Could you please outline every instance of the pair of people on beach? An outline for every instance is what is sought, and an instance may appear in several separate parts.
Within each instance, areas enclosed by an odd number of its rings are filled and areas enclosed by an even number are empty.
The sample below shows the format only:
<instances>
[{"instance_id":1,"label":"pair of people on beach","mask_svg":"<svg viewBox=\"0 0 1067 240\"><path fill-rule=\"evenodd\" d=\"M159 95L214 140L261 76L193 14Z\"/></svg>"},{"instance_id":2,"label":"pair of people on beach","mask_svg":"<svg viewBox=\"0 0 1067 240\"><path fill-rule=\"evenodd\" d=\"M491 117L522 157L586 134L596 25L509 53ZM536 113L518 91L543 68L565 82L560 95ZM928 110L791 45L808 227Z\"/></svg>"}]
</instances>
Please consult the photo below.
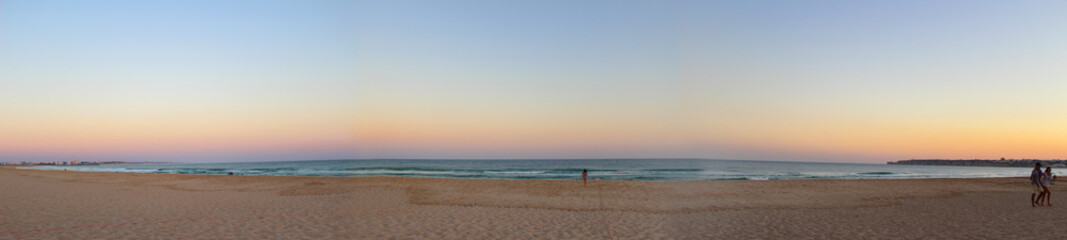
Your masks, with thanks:
<instances>
[{"instance_id":1,"label":"pair of people on beach","mask_svg":"<svg viewBox=\"0 0 1067 240\"><path fill-rule=\"evenodd\" d=\"M1032 207L1048 205L1047 206L1051 207L1051 194L1049 190L1049 187L1053 182L1054 177L1051 170L1051 167L1046 168L1044 172L1041 171L1040 163L1037 163L1032 171L1030 178L1033 192L1031 198Z\"/></svg>"}]
</instances>

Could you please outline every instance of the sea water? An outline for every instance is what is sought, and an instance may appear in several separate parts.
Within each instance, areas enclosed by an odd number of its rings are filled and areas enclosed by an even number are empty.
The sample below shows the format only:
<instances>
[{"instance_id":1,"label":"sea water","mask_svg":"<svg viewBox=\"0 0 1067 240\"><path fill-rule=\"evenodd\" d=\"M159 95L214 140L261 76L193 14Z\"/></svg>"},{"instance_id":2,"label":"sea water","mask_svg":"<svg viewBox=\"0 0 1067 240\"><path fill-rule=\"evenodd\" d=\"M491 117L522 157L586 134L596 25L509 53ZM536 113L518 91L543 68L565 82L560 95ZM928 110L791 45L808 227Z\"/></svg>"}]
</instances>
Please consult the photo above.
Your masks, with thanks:
<instances>
[{"instance_id":1,"label":"sea water","mask_svg":"<svg viewBox=\"0 0 1067 240\"><path fill-rule=\"evenodd\" d=\"M582 170L588 170L590 178L613 180L695 181L704 180L777 180L800 179L874 179L897 178L961 178L1016 177L1029 176L1030 168L954 166L934 166L840 163L791 162L691 159L585 159L563 160L333 160L269 162L211 163L103 165L89 166L35 166L30 169L111 172L224 175L231 172L238 175L281 176L326 176L349 177L386 176L488 179L538 179L553 180L580 179Z\"/></svg>"}]
</instances>

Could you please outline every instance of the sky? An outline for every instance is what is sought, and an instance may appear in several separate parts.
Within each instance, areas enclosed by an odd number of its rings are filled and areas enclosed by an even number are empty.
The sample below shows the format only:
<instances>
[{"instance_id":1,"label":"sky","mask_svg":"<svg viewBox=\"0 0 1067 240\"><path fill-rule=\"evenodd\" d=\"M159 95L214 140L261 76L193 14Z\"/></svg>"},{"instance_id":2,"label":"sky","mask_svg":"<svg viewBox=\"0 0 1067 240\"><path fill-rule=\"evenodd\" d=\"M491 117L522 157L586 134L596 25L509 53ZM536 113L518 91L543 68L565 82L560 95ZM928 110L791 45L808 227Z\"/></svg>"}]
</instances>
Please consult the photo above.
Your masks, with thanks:
<instances>
[{"instance_id":1,"label":"sky","mask_svg":"<svg viewBox=\"0 0 1067 240\"><path fill-rule=\"evenodd\" d=\"M633 158L699 158L872 163L915 158L1067 158L1067 64L1067 1L326 1L104 1L0 0L0 161L94 161L99 160L205 162L391 158L474 159Z\"/></svg>"}]
</instances>

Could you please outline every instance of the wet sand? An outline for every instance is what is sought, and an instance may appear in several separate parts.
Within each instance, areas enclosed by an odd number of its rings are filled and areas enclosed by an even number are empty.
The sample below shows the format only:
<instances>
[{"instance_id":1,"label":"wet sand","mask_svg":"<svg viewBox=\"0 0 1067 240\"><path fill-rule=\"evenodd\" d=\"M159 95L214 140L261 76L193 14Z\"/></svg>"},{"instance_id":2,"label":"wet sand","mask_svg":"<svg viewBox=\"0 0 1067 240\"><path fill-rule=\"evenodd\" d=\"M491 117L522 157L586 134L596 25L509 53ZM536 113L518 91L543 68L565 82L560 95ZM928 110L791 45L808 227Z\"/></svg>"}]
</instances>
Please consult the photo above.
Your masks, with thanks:
<instances>
[{"instance_id":1,"label":"wet sand","mask_svg":"<svg viewBox=\"0 0 1067 240\"><path fill-rule=\"evenodd\" d=\"M1067 202L1062 201L1066 184L1052 186L1054 207L1030 207L1028 180L1019 178L863 180L708 181L691 182L592 181L584 188L581 181L440 179L434 178L371 177L360 178L180 175L19 170L4 166L0 171L0 239L113 239L117 238L208 239L541 239L802 239L1027 239L1067 237Z\"/></svg>"}]
</instances>

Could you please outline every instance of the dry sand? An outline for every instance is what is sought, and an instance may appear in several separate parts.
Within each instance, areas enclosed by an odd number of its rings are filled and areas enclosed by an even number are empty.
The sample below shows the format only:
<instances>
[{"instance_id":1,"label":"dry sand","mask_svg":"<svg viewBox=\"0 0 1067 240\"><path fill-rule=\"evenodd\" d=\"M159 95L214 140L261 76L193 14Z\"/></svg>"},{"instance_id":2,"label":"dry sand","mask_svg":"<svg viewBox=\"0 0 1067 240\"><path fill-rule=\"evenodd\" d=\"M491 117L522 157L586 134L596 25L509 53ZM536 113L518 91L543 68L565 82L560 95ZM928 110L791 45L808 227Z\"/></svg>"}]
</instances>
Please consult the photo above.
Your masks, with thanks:
<instances>
[{"instance_id":1,"label":"dry sand","mask_svg":"<svg viewBox=\"0 0 1067 240\"><path fill-rule=\"evenodd\" d=\"M104 173L22 170L0 167L0 239L379 239L810 239L1055 239L1067 236L1067 202L1063 202L1064 183L1053 187L1053 207L1030 207L1028 180L1017 178L964 179L729 181L675 182L593 181L585 188L580 181L484 180L384 177L349 178L306 177L224 176Z\"/></svg>"}]
</instances>

